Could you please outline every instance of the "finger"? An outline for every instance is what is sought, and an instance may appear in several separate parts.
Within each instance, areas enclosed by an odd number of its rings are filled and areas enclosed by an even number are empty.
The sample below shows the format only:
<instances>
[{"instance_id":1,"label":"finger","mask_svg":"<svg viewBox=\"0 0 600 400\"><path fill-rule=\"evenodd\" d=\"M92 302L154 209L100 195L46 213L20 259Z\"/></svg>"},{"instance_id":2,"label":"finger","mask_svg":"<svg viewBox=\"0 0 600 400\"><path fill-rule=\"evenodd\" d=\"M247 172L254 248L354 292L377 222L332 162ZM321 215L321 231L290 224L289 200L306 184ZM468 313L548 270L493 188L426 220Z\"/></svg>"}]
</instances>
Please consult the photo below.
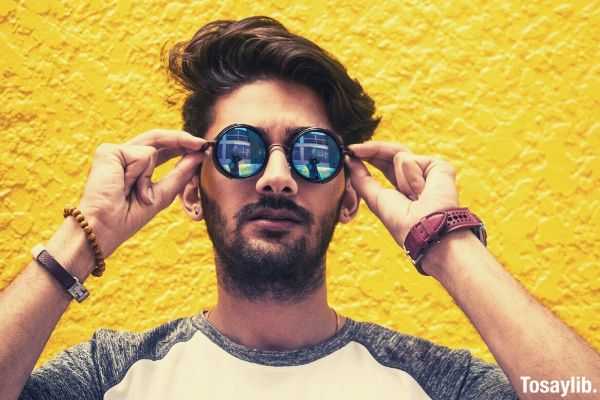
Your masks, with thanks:
<instances>
[{"instance_id":1,"label":"finger","mask_svg":"<svg viewBox=\"0 0 600 400\"><path fill-rule=\"evenodd\" d=\"M411 153L403 152L399 152L394 156L392 170L393 168L393 177L390 179L391 181L399 191L412 200L416 199L415 198L413 191L407 179L407 175L402 167L405 159L406 161L410 157Z\"/></svg>"},{"instance_id":2,"label":"finger","mask_svg":"<svg viewBox=\"0 0 600 400\"><path fill-rule=\"evenodd\" d=\"M193 151L182 148L162 148L158 150L157 161L157 166L161 165L166 162L176 157L185 155Z\"/></svg>"},{"instance_id":3,"label":"finger","mask_svg":"<svg viewBox=\"0 0 600 400\"><path fill-rule=\"evenodd\" d=\"M369 141L368 142L349 145L348 148L353 152L355 156L363 160L371 162L375 162L379 161L382 166L382 163L392 163L396 153L401 152L410 152L410 150L405 146L398 143L391 142Z\"/></svg>"},{"instance_id":4,"label":"finger","mask_svg":"<svg viewBox=\"0 0 600 400\"><path fill-rule=\"evenodd\" d=\"M394 157L394 172L397 188L412 200L416 200L422 191L425 185L424 173L428 163L428 158L405 152L399 152Z\"/></svg>"},{"instance_id":5,"label":"finger","mask_svg":"<svg viewBox=\"0 0 600 400\"><path fill-rule=\"evenodd\" d=\"M383 172L389 182L396 186L398 190L404 193L410 193L410 188L402 174L398 174L398 170L395 166L394 158L401 154L411 153L406 146L397 143L389 142L378 142L374 141L355 145L348 146L353 152L356 157L368 162Z\"/></svg>"},{"instance_id":6,"label":"finger","mask_svg":"<svg viewBox=\"0 0 600 400\"><path fill-rule=\"evenodd\" d=\"M184 187L186 183L190 181L196 172L198 167L207 155L201 152L193 152L182 157L176 165L163 179L158 182L153 184L153 188L155 199L155 205L161 209L162 209L170 205L176 196Z\"/></svg>"},{"instance_id":7,"label":"finger","mask_svg":"<svg viewBox=\"0 0 600 400\"><path fill-rule=\"evenodd\" d=\"M158 152L150 146L154 150L151 154L149 159L146 163L146 167L138 177L135 185L136 189L136 193L143 204L149 205L153 204L154 200L153 187L151 179L154 170L156 166L156 163Z\"/></svg>"},{"instance_id":8,"label":"finger","mask_svg":"<svg viewBox=\"0 0 600 400\"><path fill-rule=\"evenodd\" d=\"M409 155L401 165L406 180L412 191L415 196L414 201L422 193L425 187L426 180L425 179L425 172L429 166L433 158L416 155Z\"/></svg>"},{"instance_id":9,"label":"finger","mask_svg":"<svg viewBox=\"0 0 600 400\"><path fill-rule=\"evenodd\" d=\"M380 196L385 189L373 178L362 161L356 158L346 157L345 159L350 171L351 183L353 187L357 192L365 201L370 210L374 212L378 217L382 217L379 205L379 200ZM399 201L408 203L408 199L404 198L399 192L398 194Z\"/></svg>"},{"instance_id":10,"label":"finger","mask_svg":"<svg viewBox=\"0 0 600 400\"><path fill-rule=\"evenodd\" d=\"M178 148L192 150L199 150L206 141L205 139L194 136L187 132L175 130L152 130L138 136L127 142L127 144L151 146L159 149L162 148Z\"/></svg>"},{"instance_id":11,"label":"finger","mask_svg":"<svg viewBox=\"0 0 600 400\"><path fill-rule=\"evenodd\" d=\"M427 182L427 184L422 192L426 196L433 196L437 193L443 192L447 192L448 188L452 188L453 196L456 197L456 201L458 201L458 194L456 191L456 169L451 164L444 160L439 158L434 157L431 158L429 163L424 170L424 176Z\"/></svg>"},{"instance_id":12,"label":"finger","mask_svg":"<svg viewBox=\"0 0 600 400\"><path fill-rule=\"evenodd\" d=\"M121 160L121 163L124 169L124 191L125 195L128 195L133 185L146 169L153 156L156 152L155 148L148 146L121 145L117 147L117 153Z\"/></svg>"},{"instance_id":13,"label":"finger","mask_svg":"<svg viewBox=\"0 0 600 400\"><path fill-rule=\"evenodd\" d=\"M371 210L375 212L375 211L372 207L376 202L377 192L382 189L379 184L371 175L364 164L359 160L354 158L346 157L345 159L350 171L351 184L361 198L363 198Z\"/></svg>"}]
</instances>

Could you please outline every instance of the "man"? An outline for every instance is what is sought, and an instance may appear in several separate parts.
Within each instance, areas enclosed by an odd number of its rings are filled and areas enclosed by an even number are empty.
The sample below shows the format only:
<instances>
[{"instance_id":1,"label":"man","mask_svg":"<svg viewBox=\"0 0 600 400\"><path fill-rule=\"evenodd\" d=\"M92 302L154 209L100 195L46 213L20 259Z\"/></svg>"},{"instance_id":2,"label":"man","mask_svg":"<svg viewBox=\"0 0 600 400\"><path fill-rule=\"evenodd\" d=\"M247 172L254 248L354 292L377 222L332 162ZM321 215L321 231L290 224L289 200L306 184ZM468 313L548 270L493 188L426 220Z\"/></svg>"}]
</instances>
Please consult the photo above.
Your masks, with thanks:
<instances>
[{"instance_id":1,"label":"man","mask_svg":"<svg viewBox=\"0 0 600 400\"><path fill-rule=\"evenodd\" d=\"M37 371L30 373L47 339L71 299L39 257L2 293L0 312L0 398L21 399L305 398L510 399L547 398L523 389L522 377L540 381L585 377L600 386L600 357L591 347L537 302L501 267L470 228L447 233L417 262L421 270L441 283L477 328L501 367L484 363L464 351L450 350L427 341L343 317L328 306L324 278L326 251L337 222L349 223L356 214L361 197L401 246L416 238L412 228L431 213L458 207L454 170L446 161L410 153L403 145L368 141L377 125L373 102L338 62L314 44L290 33L273 19L251 18L236 22L216 22L203 27L190 42L177 46L170 55L171 72L191 91L183 110L186 132L150 131L120 145L102 145L98 150L79 206L106 257L178 196L192 221L204 220L214 247L218 282L218 303L195 317L174 321L140 335L99 330L90 341L68 350ZM70 216L46 245L46 250L71 274L83 281L94 267L94 255L78 222ZM306 160L291 157L305 133L319 138L339 159L318 182L302 173ZM218 149L235 140L252 150L237 172L228 171ZM175 156L183 156L175 168L160 182L150 181L154 167ZM382 188L367 172L365 161L382 171L394 188Z\"/></svg>"},{"instance_id":2,"label":"man","mask_svg":"<svg viewBox=\"0 0 600 400\"><path fill-rule=\"evenodd\" d=\"M318 162L316 158L310 158L308 167L310 174L310 179L317 180L321 179L319 174L318 167Z\"/></svg>"}]
</instances>

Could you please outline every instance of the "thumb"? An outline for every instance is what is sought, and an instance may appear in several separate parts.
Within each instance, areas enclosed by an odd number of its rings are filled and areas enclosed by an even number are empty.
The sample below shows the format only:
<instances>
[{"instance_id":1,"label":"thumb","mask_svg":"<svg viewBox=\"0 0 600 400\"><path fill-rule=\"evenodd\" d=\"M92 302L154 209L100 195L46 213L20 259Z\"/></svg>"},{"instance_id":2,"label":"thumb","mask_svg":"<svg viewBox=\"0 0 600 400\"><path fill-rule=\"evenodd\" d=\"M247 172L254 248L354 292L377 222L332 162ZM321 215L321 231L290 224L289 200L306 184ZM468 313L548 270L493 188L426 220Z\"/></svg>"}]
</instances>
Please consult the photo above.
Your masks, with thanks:
<instances>
[{"instance_id":1,"label":"thumb","mask_svg":"<svg viewBox=\"0 0 600 400\"><path fill-rule=\"evenodd\" d=\"M170 205L177 195L192 178L197 171L198 167L205 158L205 153L201 152L196 152L185 155L181 158L173 169L162 179L158 182L154 184L153 188L155 197L155 205L162 209Z\"/></svg>"}]
</instances>

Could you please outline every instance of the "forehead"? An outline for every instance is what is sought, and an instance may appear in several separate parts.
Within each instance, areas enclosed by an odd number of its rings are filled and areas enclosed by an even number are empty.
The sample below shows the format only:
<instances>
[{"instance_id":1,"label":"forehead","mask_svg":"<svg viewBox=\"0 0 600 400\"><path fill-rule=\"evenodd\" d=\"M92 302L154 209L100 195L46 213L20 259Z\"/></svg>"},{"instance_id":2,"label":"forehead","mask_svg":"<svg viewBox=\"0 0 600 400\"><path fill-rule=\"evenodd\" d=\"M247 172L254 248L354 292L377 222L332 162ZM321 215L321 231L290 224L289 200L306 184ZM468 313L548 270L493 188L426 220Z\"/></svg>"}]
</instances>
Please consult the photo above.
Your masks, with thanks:
<instances>
[{"instance_id":1,"label":"forehead","mask_svg":"<svg viewBox=\"0 0 600 400\"><path fill-rule=\"evenodd\" d=\"M279 80L261 80L244 85L230 93L218 99L213 110L214 114L213 122L206 135L206 139L214 139L223 128L235 123L243 123L261 128L269 137L270 141L283 142L294 129L301 127L318 127L332 129L322 100L309 87Z\"/></svg>"}]
</instances>

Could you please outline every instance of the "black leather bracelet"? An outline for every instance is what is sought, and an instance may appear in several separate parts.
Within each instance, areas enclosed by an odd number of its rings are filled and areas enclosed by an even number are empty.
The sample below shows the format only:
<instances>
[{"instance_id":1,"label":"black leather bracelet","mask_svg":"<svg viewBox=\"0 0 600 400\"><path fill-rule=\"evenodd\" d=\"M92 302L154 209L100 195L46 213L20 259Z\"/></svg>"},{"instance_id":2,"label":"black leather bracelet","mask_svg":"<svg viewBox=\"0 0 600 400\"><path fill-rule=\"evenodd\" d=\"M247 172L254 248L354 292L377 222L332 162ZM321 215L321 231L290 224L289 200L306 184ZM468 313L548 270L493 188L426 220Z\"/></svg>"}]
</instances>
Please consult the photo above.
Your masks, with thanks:
<instances>
[{"instance_id":1,"label":"black leather bracelet","mask_svg":"<svg viewBox=\"0 0 600 400\"><path fill-rule=\"evenodd\" d=\"M45 249L43 245L39 244L32 249L33 258L60 283L63 288L77 301L81 302L89 296L89 292L81 283L78 278L72 275Z\"/></svg>"}]
</instances>

